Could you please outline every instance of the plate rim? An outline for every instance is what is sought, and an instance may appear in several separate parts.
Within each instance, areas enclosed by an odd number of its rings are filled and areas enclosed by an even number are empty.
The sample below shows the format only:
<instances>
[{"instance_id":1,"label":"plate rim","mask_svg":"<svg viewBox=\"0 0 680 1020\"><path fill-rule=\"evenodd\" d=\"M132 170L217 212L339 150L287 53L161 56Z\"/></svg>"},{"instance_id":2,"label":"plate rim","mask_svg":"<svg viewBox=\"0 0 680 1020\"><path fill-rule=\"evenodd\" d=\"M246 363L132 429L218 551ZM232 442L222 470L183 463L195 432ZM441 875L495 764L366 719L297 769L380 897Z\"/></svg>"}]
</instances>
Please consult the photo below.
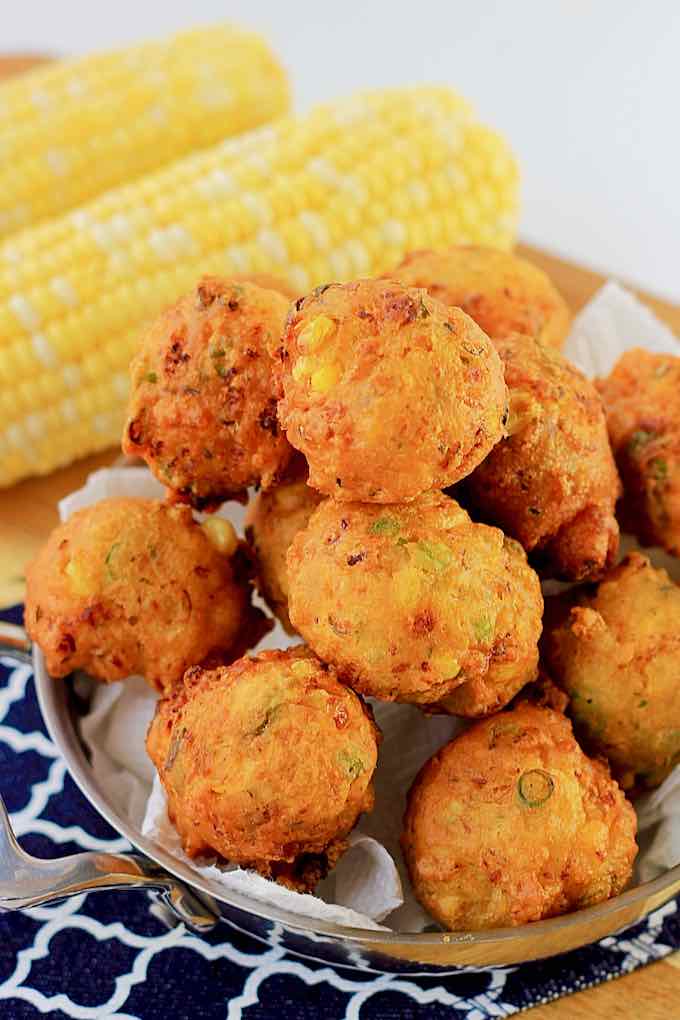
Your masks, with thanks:
<instances>
[{"instance_id":1,"label":"plate rim","mask_svg":"<svg viewBox=\"0 0 680 1020\"><path fill-rule=\"evenodd\" d=\"M194 874L190 868L161 846L147 839L119 814L103 795L85 755L68 706L66 684L48 675L42 653L38 647L33 647L33 663L36 692L42 716L49 734L63 758L71 777L82 793L115 831L128 840L134 848L202 895L270 922L278 923L310 938L350 941L367 947L374 946L389 951L390 946L444 945L449 947L491 944L501 946L511 941L515 944L527 934L534 940L542 935L547 938L553 933L604 919L610 914L612 921L612 932L617 931L615 916L637 906L641 907L640 917L645 916L644 903L666 893L669 900L680 891L680 863L656 878L640 884L602 903L563 915L518 926L467 932L403 932L381 929L356 928L271 907L263 901L237 892L226 891L215 883Z\"/></svg>"}]
</instances>

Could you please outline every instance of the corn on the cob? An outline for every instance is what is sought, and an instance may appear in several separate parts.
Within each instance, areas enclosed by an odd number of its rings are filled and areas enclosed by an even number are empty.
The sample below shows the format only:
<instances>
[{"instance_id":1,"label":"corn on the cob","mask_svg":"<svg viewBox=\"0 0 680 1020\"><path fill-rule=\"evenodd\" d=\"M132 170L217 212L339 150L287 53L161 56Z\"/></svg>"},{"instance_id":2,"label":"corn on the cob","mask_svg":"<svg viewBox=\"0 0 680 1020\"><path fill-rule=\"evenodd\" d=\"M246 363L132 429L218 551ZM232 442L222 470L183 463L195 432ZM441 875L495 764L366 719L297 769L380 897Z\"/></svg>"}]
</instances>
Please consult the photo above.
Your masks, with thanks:
<instances>
[{"instance_id":1,"label":"corn on the cob","mask_svg":"<svg viewBox=\"0 0 680 1020\"><path fill-rule=\"evenodd\" d=\"M517 204L517 169L505 142L475 121L468 104L446 88L420 88L370 93L319 108L303 118L285 120L197 154L128 186L108 193L75 212L0 244L0 485L30 473L45 472L78 456L112 445L119 439L127 387L127 367L143 322L191 287L201 273L271 272L285 278L300 292L328 280L377 274L396 264L407 250L469 242L507 246L513 241Z\"/></svg>"},{"instance_id":2,"label":"corn on the cob","mask_svg":"<svg viewBox=\"0 0 680 1020\"><path fill-rule=\"evenodd\" d=\"M130 49L50 64L0 85L0 238L72 208L112 187L128 181L188 153L287 113L290 98L285 74L267 45L256 35L223 25L189 31L163 41L143 44Z\"/></svg>"}]
</instances>

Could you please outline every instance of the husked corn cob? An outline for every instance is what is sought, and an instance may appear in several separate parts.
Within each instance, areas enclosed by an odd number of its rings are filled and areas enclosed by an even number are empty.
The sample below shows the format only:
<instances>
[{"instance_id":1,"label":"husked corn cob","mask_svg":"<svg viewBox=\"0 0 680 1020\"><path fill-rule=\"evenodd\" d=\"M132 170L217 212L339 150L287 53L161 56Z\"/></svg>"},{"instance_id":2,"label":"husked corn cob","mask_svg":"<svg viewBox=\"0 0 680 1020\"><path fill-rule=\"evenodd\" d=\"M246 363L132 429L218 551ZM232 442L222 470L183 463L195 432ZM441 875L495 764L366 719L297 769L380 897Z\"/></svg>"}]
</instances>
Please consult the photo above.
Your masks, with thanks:
<instances>
[{"instance_id":1,"label":"husked corn cob","mask_svg":"<svg viewBox=\"0 0 680 1020\"><path fill-rule=\"evenodd\" d=\"M287 113L290 98L285 73L264 41L259 36L225 25L184 32L168 40L147 43L124 50L53 63L0 85L0 238L72 208L114 186L132 180L187 153Z\"/></svg>"},{"instance_id":2,"label":"husked corn cob","mask_svg":"<svg viewBox=\"0 0 680 1020\"><path fill-rule=\"evenodd\" d=\"M417 88L369 93L320 107L303 118L283 120L187 158L123 188L107 193L79 210L0 244L0 485L31 473L42 472L119 441L128 384L127 368L144 322L193 286L200 274L270 272L285 278L301 293L323 282L377 274L396 264L408 250L470 242L508 247L514 238L518 183L516 165L504 141L476 121L468 104L447 88Z\"/></svg>"}]
</instances>

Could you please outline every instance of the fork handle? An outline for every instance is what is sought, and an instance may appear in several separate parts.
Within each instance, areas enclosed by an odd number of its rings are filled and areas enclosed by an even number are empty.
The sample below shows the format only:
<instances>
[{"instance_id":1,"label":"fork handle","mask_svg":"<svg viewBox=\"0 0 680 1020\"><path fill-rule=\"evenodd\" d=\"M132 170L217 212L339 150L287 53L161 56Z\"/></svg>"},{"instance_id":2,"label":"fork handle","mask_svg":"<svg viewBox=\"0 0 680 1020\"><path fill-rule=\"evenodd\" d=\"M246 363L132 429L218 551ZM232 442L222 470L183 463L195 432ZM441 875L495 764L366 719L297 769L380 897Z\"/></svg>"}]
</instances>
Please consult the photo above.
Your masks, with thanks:
<instances>
[{"instance_id":1,"label":"fork handle","mask_svg":"<svg viewBox=\"0 0 680 1020\"><path fill-rule=\"evenodd\" d=\"M196 895L185 884L144 856L134 853L112 853L89 851L54 859L39 859L28 854L18 844L3 800L0 795L0 912L24 909L39 906L91 891L121 889L140 889L158 892L175 915L190 928L198 932L207 932L215 926L220 916Z\"/></svg>"},{"instance_id":2,"label":"fork handle","mask_svg":"<svg viewBox=\"0 0 680 1020\"><path fill-rule=\"evenodd\" d=\"M22 661L30 664L32 661L32 642L24 628L5 621L0 620L0 654L9 654Z\"/></svg>"},{"instance_id":3,"label":"fork handle","mask_svg":"<svg viewBox=\"0 0 680 1020\"><path fill-rule=\"evenodd\" d=\"M120 889L127 890L139 889L159 892L176 917L191 929L200 933L209 931L217 924L218 916L180 881L138 853L115 854L91 851L51 860L38 860L22 853L9 876L5 870L6 861L0 860L0 911L19 910L43 905L91 891Z\"/></svg>"}]
</instances>

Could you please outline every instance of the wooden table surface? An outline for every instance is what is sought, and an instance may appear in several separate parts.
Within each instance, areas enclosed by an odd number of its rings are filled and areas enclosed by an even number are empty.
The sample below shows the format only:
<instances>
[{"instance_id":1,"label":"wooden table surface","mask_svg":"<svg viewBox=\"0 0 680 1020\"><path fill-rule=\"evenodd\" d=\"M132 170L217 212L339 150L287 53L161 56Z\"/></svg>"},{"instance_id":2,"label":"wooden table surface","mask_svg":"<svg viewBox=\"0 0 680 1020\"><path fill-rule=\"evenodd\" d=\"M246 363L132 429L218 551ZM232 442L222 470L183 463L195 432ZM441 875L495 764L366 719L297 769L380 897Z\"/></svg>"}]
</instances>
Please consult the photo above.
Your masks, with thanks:
<instances>
[{"instance_id":1,"label":"wooden table surface","mask_svg":"<svg viewBox=\"0 0 680 1020\"><path fill-rule=\"evenodd\" d=\"M23 598L25 565L58 520L56 505L60 498L81 485L91 470L113 463L120 451L112 450L80 461L47 477L28 480L0 492L0 607L17 603ZM669 1020L680 1015L680 953L617 980L534 1009L530 1016L536 1020ZM591 297L603 281L602 275L523 245L518 250L546 269L575 312ZM642 294L643 299L680 335L680 309L662 300ZM18 56L0 60L0 76L27 68L39 58Z\"/></svg>"}]
</instances>

